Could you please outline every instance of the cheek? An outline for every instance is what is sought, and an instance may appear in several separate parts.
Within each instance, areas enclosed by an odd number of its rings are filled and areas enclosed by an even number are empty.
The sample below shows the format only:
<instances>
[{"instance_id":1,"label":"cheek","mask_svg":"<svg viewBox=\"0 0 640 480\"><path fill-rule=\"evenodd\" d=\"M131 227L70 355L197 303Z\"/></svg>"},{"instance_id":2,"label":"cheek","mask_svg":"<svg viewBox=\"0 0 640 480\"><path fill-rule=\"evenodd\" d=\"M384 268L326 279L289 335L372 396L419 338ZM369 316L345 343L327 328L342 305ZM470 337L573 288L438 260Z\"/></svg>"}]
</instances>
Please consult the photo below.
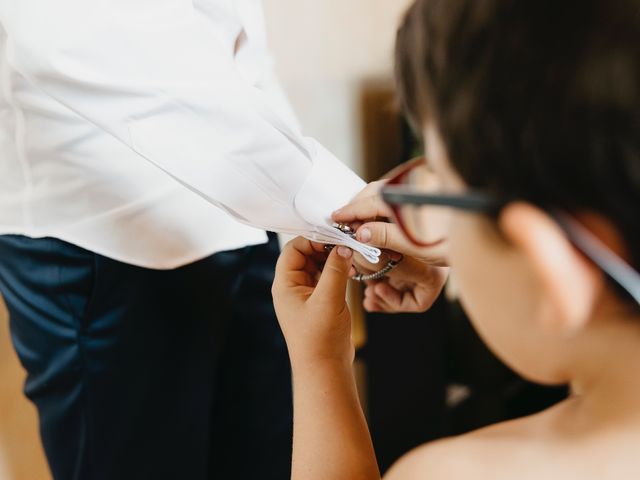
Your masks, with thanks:
<instances>
[{"instance_id":1,"label":"cheek","mask_svg":"<svg viewBox=\"0 0 640 480\"><path fill-rule=\"evenodd\" d=\"M540 352L536 344L537 333L533 327L532 313L535 309L534 293L530 278L523 269L519 258L498 235L492 223L476 215L461 214L452 220L451 229L449 258L460 293L460 300L474 327L487 346L505 363L524 376L538 378L541 373L536 371L539 365Z\"/></svg>"},{"instance_id":2,"label":"cheek","mask_svg":"<svg viewBox=\"0 0 640 480\"><path fill-rule=\"evenodd\" d=\"M495 335L494 330L499 330L499 316L505 292L500 287L502 283L502 273L493 248L488 244L484 235L479 234L479 222L470 215L460 214L451 220L449 260L459 287L460 298L476 328L482 334L487 333L488 340L494 339Z\"/></svg>"}]
</instances>

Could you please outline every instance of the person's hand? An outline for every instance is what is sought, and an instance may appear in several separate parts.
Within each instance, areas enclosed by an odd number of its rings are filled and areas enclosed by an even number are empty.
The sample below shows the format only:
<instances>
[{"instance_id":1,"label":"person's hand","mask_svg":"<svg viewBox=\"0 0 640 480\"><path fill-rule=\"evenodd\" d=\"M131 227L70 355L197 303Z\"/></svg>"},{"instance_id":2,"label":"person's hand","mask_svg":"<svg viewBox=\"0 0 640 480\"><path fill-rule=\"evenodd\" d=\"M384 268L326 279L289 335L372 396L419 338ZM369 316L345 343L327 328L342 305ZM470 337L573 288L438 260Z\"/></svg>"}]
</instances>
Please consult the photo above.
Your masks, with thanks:
<instances>
[{"instance_id":1,"label":"person's hand","mask_svg":"<svg viewBox=\"0 0 640 480\"><path fill-rule=\"evenodd\" d=\"M448 276L443 246L426 249L413 245L405 236L397 225L389 222L392 213L379 194L381 187L387 182L379 181L370 184L347 205L333 214L334 222L352 225L356 230L356 238L361 242L381 248L394 260L404 255L404 260L383 279L367 283L363 305L367 311L391 313L412 312L423 312L429 309L440 295ZM372 273L378 266L371 265L360 256L356 254L354 264L360 273Z\"/></svg>"},{"instance_id":2,"label":"person's hand","mask_svg":"<svg viewBox=\"0 0 640 480\"><path fill-rule=\"evenodd\" d=\"M278 261L272 291L276 313L288 346L292 365L315 363L325 361L352 362L354 357L354 348L351 336L351 317L346 301L346 290L351 269L352 251L345 247L334 248L329 255L323 246L300 237L288 243L284 248Z\"/></svg>"},{"instance_id":3,"label":"person's hand","mask_svg":"<svg viewBox=\"0 0 640 480\"><path fill-rule=\"evenodd\" d=\"M386 181L382 180L370 183L348 204L332 214L332 220L338 223L352 225L356 228L356 240L386 250L397 252L407 257L412 257L430 265L439 266L448 266L445 256L446 242L433 247L425 248L414 245L406 237L398 225L391 223L392 212L382 199L380 192Z\"/></svg>"},{"instance_id":4,"label":"person's hand","mask_svg":"<svg viewBox=\"0 0 640 480\"><path fill-rule=\"evenodd\" d=\"M384 279L368 282L364 291L363 307L370 312L395 313L419 313L428 311L440 295L448 277L448 267L433 267L406 256L404 261Z\"/></svg>"}]
</instances>

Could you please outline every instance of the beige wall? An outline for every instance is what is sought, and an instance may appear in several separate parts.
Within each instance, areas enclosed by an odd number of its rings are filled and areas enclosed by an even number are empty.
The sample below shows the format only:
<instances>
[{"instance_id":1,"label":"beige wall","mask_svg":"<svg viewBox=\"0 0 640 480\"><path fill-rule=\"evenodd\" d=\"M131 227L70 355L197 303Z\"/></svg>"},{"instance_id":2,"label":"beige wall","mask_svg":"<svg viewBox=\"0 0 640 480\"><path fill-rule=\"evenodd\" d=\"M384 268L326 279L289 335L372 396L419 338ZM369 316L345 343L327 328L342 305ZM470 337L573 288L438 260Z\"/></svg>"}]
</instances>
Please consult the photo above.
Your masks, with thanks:
<instances>
[{"instance_id":1,"label":"beige wall","mask_svg":"<svg viewBox=\"0 0 640 480\"><path fill-rule=\"evenodd\" d=\"M395 33L399 19L410 3L408 0L265 0L269 38L280 78L306 133L318 139L342 160L361 171L361 153L358 99L360 86L366 79L391 77Z\"/></svg>"}]
</instances>

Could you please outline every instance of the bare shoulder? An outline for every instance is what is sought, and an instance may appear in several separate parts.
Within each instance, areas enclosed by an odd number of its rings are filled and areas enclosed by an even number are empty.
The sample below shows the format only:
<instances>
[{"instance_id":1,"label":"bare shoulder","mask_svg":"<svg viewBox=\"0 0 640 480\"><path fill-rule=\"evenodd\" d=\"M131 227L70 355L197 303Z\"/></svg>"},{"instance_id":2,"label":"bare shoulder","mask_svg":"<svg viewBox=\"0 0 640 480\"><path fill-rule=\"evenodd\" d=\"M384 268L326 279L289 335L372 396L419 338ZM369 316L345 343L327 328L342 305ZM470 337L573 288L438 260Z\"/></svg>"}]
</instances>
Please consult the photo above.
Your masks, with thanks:
<instances>
[{"instance_id":1,"label":"bare shoulder","mask_svg":"<svg viewBox=\"0 0 640 480\"><path fill-rule=\"evenodd\" d=\"M518 467L531 461L537 448L532 448L527 436L521 434L521 426L516 422L506 422L457 437L453 437L424 445L413 450L399 460L385 477L385 480L412 480L490 478L496 479L505 478L513 478L514 471L518 471Z\"/></svg>"},{"instance_id":2,"label":"bare shoulder","mask_svg":"<svg viewBox=\"0 0 640 480\"><path fill-rule=\"evenodd\" d=\"M494 480L557 478L599 479L604 478L637 478L639 462L635 447L640 437L640 425L625 420L624 425L594 424L584 429L585 421L568 420L576 403L567 400L535 415L493 425L465 435L427 444L414 450L399 460L385 478L389 480L452 480L486 478Z\"/></svg>"}]
</instances>

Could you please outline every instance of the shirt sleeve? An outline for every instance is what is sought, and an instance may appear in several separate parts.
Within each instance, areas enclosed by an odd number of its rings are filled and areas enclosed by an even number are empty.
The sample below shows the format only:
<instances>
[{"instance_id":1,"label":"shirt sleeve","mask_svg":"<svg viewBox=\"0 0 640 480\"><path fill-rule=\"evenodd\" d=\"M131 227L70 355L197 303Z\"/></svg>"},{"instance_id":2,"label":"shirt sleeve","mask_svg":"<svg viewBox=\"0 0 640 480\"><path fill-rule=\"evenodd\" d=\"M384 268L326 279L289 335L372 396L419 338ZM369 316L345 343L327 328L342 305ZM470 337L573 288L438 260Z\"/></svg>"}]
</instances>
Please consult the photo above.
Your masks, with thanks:
<instances>
[{"instance_id":1,"label":"shirt sleeve","mask_svg":"<svg viewBox=\"0 0 640 480\"><path fill-rule=\"evenodd\" d=\"M244 27L228 8L230 2L211 0L198 9L191 0L0 0L0 20L7 36L7 56L13 67L35 86L88 121L117 138L139 155L240 221L257 227L293 234L307 234L311 231L331 232L328 224L330 212L350 200L365 184L356 175L316 142L302 136L288 116L279 111L269 93L243 76L234 61L235 43Z\"/></svg>"}]
</instances>

